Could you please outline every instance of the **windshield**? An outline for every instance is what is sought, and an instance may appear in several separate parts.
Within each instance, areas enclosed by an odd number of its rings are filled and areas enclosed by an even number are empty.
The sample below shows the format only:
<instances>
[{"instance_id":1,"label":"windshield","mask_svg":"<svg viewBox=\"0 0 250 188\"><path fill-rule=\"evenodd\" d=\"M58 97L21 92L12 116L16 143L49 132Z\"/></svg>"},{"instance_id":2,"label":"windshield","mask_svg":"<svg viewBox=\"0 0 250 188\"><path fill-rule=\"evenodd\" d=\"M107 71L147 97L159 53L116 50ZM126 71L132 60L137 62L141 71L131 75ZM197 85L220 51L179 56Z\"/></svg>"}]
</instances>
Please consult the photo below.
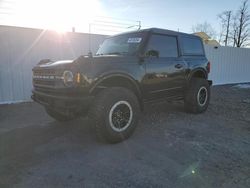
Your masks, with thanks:
<instances>
[{"instance_id":1,"label":"windshield","mask_svg":"<svg viewBox=\"0 0 250 188\"><path fill-rule=\"evenodd\" d=\"M143 40L144 36L144 34L142 33L134 33L132 34L127 34L111 37L106 39L100 47L96 55L130 55L132 56L136 54Z\"/></svg>"}]
</instances>

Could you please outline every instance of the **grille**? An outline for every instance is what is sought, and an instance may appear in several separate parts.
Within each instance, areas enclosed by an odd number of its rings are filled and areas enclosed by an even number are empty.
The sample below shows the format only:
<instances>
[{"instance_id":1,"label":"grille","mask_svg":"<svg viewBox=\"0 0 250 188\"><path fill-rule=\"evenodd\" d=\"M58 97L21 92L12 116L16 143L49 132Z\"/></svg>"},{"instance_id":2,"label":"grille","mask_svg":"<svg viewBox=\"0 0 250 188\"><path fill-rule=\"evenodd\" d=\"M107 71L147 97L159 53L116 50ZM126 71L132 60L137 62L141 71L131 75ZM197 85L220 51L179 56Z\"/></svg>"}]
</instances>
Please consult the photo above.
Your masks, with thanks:
<instances>
[{"instance_id":1,"label":"grille","mask_svg":"<svg viewBox=\"0 0 250 188\"><path fill-rule=\"evenodd\" d=\"M34 70L33 73L34 75L41 76L45 76L56 75L56 71L52 69L41 69L39 70Z\"/></svg>"},{"instance_id":2,"label":"grille","mask_svg":"<svg viewBox=\"0 0 250 188\"><path fill-rule=\"evenodd\" d=\"M53 81L49 80L49 81L47 80L43 80L33 79L33 84L36 86L55 86L55 81Z\"/></svg>"},{"instance_id":3,"label":"grille","mask_svg":"<svg viewBox=\"0 0 250 188\"><path fill-rule=\"evenodd\" d=\"M36 88L36 86L43 87L51 87L49 88L54 87L52 88L56 87L56 86L57 80L58 82L56 75L57 77L57 73L56 70L52 69L35 69L37 70L33 70L33 84Z\"/></svg>"}]
</instances>

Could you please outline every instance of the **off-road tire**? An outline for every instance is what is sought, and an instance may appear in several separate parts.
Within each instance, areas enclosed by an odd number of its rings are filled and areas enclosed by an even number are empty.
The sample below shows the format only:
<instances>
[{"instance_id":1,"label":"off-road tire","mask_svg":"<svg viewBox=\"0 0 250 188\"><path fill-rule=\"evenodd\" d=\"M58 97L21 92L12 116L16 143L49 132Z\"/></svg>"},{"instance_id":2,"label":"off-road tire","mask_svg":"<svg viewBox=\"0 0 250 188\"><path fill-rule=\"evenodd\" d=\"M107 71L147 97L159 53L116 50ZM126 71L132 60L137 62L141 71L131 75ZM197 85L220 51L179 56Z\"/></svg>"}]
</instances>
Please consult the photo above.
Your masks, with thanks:
<instances>
[{"instance_id":1,"label":"off-road tire","mask_svg":"<svg viewBox=\"0 0 250 188\"><path fill-rule=\"evenodd\" d=\"M138 100L134 93L129 90L125 88L119 87L113 87L105 89L96 95L94 102L90 108L89 113L89 118L93 128L94 128L96 134L99 141L111 143L115 143L120 142L126 139L131 136L134 131L136 127L138 122L138 118L140 111ZM124 130L118 131L114 130L113 119L111 121L110 118L114 116L112 114L117 104L119 105L119 103L124 103L124 104L120 104L129 109L129 117L130 121L125 125L129 126ZM126 107L125 103L129 105ZM132 112L130 111L132 108Z\"/></svg>"},{"instance_id":2,"label":"off-road tire","mask_svg":"<svg viewBox=\"0 0 250 188\"><path fill-rule=\"evenodd\" d=\"M192 113L196 113L194 114L205 112L208 107L210 99L210 87L208 82L206 79L198 78L192 78L187 88L184 99L184 104L186 111ZM205 97L201 106L201 102L199 102L198 95L200 96L202 94L199 92L203 92L203 93L207 92L207 96L205 100Z\"/></svg>"}]
</instances>

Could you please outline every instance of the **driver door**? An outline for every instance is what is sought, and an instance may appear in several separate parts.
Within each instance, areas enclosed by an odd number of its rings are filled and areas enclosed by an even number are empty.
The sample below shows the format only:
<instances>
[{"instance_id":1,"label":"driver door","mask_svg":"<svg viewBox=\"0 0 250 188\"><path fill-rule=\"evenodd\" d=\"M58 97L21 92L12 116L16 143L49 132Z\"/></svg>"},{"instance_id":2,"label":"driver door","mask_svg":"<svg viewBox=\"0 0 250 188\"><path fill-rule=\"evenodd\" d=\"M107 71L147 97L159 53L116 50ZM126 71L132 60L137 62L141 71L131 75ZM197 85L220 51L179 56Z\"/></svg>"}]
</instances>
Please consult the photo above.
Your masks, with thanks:
<instances>
[{"instance_id":1,"label":"driver door","mask_svg":"<svg viewBox=\"0 0 250 188\"><path fill-rule=\"evenodd\" d=\"M164 35L160 34L152 34L149 40L146 50L146 54L147 58L145 58L146 72L145 76L143 80L143 84L145 95L146 100L157 100L163 98L173 97L177 97L183 95L183 92L185 80L185 71L187 66L185 62L181 56L179 56L178 43L177 36Z\"/></svg>"}]
</instances>

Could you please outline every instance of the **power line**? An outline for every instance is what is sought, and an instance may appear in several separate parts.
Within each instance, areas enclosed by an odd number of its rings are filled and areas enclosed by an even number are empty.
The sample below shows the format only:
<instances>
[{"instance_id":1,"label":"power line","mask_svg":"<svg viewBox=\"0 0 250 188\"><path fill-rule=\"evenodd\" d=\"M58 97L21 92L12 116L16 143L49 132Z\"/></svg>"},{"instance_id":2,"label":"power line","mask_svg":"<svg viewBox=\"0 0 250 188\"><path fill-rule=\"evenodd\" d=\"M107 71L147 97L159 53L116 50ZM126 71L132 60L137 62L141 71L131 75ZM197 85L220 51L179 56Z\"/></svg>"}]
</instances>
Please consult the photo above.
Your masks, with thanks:
<instances>
[{"instance_id":1,"label":"power line","mask_svg":"<svg viewBox=\"0 0 250 188\"><path fill-rule=\"evenodd\" d=\"M117 20L129 22L138 22L138 20L136 20L124 19L111 17L103 16L97 16L97 19L99 17L105 19Z\"/></svg>"},{"instance_id":2,"label":"power line","mask_svg":"<svg viewBox=\"0 0 250 188\"><path fill-rule=\"evenodd\" d=\"M91 26L95 26L99 27L97 26L105 27L118 28L125 29L129 27L115 25L107 24L103 24L99 23L101 24L95 23L91 23L90 22Z\"/></svg>"},{"instance_id":3,"label":"power line","mask_svg":"<svg viewBox=\"0 0 250 188\"><path fill-rule=\"evenodd\" d=\"M105 21L95 20L92 22L97 23L104 23L111 24L124 25L129 26L132 24L125 23L121 23L117 22Z\"/></svg>"},{"instance_id":4,"label":"power line","mask_svg":"<svg viewBox=\"0 0 250 188\"><path fill-rule=\"evenodd\" d=\"M91 28L98 28L99 30L114 31L109 28L118 28L123 29L118 31L118 32L122 32L122 31L130 29L134 29L136 26L138 30L141 29L141 21L135 21L123 19L117 18L107 17L103 16L99 16L99 18L105 18L103 19L96 19L91 23L89 24L90 30L91 33ZM121 21L116 21L118 20L120 20ZM108 19L110 20L105 20ZM113 21L114 19L115 21Z\"/></svg>"}]
</instances>

